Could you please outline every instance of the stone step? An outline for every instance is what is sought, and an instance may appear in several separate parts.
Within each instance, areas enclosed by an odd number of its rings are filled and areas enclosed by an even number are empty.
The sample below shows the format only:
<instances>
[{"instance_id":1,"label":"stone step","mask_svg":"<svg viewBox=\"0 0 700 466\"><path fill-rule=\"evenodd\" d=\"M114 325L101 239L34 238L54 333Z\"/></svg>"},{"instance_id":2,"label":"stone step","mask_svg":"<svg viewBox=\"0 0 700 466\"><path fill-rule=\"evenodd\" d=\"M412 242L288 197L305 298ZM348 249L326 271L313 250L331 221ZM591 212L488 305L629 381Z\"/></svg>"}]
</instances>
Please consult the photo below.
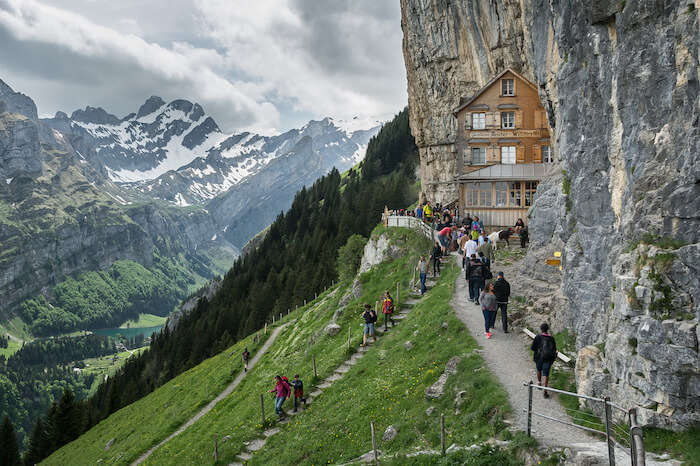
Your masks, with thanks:
<instances>
[{"instance_id":1,"label":"stone step","mask_svg":"<svg viewBox=\"0 0 700 466\"><path fill-rule=\"evenodd\" d=\"M336 368L334 372L341 375L346 373L350 370L351 366L346 362L346 363Z\"/></svg>"},{"instance_id":2,"label":"stone step","mask_svg":"<svg viewBox=\"0 0 700 466\"><path fill-rule=\"evenodd\" d=\"M343 378L343 375L341 374L334 373L326 379L326 382L333 382L339 380Z\"/></svg>"},{"instance_id":3,"label":"stone step","mask_svg":"<svg viewBox=\"0 0 700 466\"><path fill-rule=\"evenodd\" d=\"M235 456L239 459L245 462L246 461L250 460L252 457L253 456L249 453L247 452L243 452Z\"/></svg>"},{"instance_id":4,"label":"stone step","mask_svg":"<svg viewBox=\"0 0 700 466\"><path fill-rule=\"evenodd\" d=\"M247 450L252 451L257 451L261 449L262 449L265 444L266 440L264 439L255 439L253 440L248 442L244 442L246 445Z\"/></svg>"},{"instance_id":5,"label":"stone step","mask_svg":"<svg viewBox=\"0 0 700 466\"><path fill-rule=\"evenodd\" d=\"M318 385L319 390L320 389L325 389L331 386L332 384L332 382L325 381Z\"/></svg>"},{"instance_id":6,"label":"stone step","mask_svg":"<svg viewBox=\"0 0 700 466\"><path fill-rule=\"evenodd\" d=\"M317 391L312 392L309 396L314 398L318 396L323 393L323 390L315 390Z\"/></svg>"},{"instance_id":7,"label":"stone step","mask_svg":"<svg viewBox=\"0 0 700 466\"><path fill-rule=\"evenodd\" d=\"M280 428L274 427L276 428L272 428L265 431L263 433L264 436L269 438L271 436L276 434L280 432Z\"/></svg>"}]
</instances>

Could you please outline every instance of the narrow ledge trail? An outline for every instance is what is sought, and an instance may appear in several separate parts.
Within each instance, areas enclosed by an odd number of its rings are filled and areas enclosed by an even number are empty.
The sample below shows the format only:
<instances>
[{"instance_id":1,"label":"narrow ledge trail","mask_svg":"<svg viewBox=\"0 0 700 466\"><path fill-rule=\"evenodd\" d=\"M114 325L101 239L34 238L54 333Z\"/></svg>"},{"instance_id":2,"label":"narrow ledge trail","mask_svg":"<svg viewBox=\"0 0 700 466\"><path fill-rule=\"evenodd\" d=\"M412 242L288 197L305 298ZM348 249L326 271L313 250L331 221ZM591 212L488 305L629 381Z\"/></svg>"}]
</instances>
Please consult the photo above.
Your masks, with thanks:
<instances>
[{"instance_id":1,"label":"narrow ledge trail","mask_svg":"<svg viewBox=\"0 0 700 466\"><path fill-rule=\"evenodd\" d=\"M218 403L229 395L241 382L244 378L255 366L259 360L268 350L282 330L288 326L293 320L274 329L267 340L262 347L251 360L248 367L248 372L241 372L226 389L210 402L200 411L175 431L155 446L150 449L130 465L135 466L144 462L151 454L174 438L182 433L197 421L212 410Z\"/></svg>"},{"instance_id":2,"label":"narrow ledge trail","mask_svg":"<svg viewBox=\"0 0 700 466\"><path fill-rule=\"evenodd\" d=\"M512 407L515 425L519 430L527 431L527 418L528 392L523 383L536 379L536 369L529 350L530 341L512 328L508 334L504 334L501 327L499 315L496 321L497 328L489 340L484 335L484 321L480 306L474 304L468 300L468 288L463 273L456 278L455 289L451 304L458 318L462 321L481 347L480 354L490 370L506 390ZM594 454L607 459L607 447L606 443L582 430L574 427L532 416L532 434L543 446L559 449L570 448L575 451ZM544 399L540 390L534 390L532 410L556 419L569 420L570 418L557 399L558 395L553 393L550 399ZM669 466L679 464L676 460L665 461L647 453L646 466ZM616 464L625 466L631 464L629 453L616 446L615 451ZM460 267L461 256L453 254ZM557 371L556 364L551 370Z\"/></svg>"}]
</instances>

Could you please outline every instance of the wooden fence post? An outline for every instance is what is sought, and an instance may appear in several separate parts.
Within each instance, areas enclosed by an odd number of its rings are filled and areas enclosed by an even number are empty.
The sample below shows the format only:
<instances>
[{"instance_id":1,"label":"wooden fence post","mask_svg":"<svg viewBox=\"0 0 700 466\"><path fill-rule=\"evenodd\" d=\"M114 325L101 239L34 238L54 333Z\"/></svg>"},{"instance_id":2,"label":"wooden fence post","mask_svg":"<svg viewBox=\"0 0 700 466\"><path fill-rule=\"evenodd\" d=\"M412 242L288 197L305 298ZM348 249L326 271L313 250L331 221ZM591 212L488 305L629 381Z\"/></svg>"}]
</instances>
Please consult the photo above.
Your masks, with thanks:
<instances>
[{"instance_id":1,"label":"wooden fence post","mask_svg":"<svg viewBox=\"0 0 700 466\"><path fill-rule=\"evenodd\" d=\"M351 329L349 324L348 329L348 344L347 342L348 351L350 351L351 335Z\"/></svg>"},{"instance_id":2,"label":"wooden fence post","mask_svg":"<svg viewBox=\"0 0 700 466\"><path fill-rule=\"evenodd\" d=\"M317 378L317 372L315 356L312 356L313 366L314 373L314 377Z\"/></svg>"},{"instance_id":3,"label":"wooden fence post","mask_svg":"<svg viewBox=\"0 0 700 466\"><path fill-rule=\"evenodd\" d=\"M371 429L371 434L372 446L374 457L374 463L378 465L378 460L377 453L375 435L374 423L372 422L370 423Z\"/></svg>"},{"instance_id":4,"label":"wooden fence post","mask_svg":"<svg viewBox=\"0 0 700 466\"><path fill-rule=\"evenodd\" d=\"M218 450L218 443L216 435L214 435L214 459L215 463L218 462L219 457Z\"/></svg>"},{"instance_id":5,"label":"wooden fence post","mask_svg":"<svg viewBox=\"0 0 700 466\"><path fill-rule=\"evenodd\" d=\"M264 333L266 336L267 332L267 322L265 324Z\"/></svg>"},{"instance_id":6,"label":"wooden fence post","mask_svg":"<svg viewBox=\"0 0 700 466\"><path fill-rule=\"evenodd\" d=\"M445 446L445 417L444 413L442 414L441 415L441 444L442 456L445 456L446 451Z\"/></svg>"},{"instance_id":7,"label":"wooden fence post","mask_svg":"<svg viewBox=\"0 0 700 466\"><path fill-rule=\"evenodd\" d=\"M264 404L264 397L263 393L260 394L261 412L261 416L262 420L261 424L264 428L265 423Z\"/></svg>"},{"instance_id":8,"label":"wooden fence post","mask_svg":"<svg viewBox=\"0 0 700 466\"><path fill-rule=\"evenodd\" d=\"M400 292L399 282L397 282L396 285L396 302L395 309L397 309L399 308L399 304Z\"/></svg>"},{"instance_id":9,"label":"wooden fence post","mask_svg":"<svg viewBox=\"0 0 700 466\"><path fill-rule=\"evenodd\" d=\"M527 433L528 437L531 436L532 416L532 400L533 392L532 381L530 381L528 385L528 398L527 421Z\"/></svg>"}]
</instances>

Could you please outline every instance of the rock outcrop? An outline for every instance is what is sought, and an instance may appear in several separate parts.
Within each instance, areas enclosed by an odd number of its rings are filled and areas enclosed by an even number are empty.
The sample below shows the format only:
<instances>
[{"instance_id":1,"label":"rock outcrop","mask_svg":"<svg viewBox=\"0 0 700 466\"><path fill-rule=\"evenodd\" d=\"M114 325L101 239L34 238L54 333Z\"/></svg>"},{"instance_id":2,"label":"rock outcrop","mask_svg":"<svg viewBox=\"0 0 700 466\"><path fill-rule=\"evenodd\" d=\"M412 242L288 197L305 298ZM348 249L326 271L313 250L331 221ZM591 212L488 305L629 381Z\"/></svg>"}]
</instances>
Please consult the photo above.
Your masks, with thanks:
<instances>
[{"instance_id":1,"label":"rock outcrop","mask_svg":"<svg viewBox=\"0 0 700 466\"><path fill-rule=\"evenodd\" d=\"M575 331L577 348L605 343L605 351L596 356L610 378L581 386L604 391L621 404L640 407L640 419L645 423L677 429L700 423L700 367L697 342L700 294L698 241L700 226L700 119L698 63L700 2L643 0L629 1L597 0L564 3L541 0L524 0L429 2L402 0L402 22L412 130L420 150L423 190L432 201L447 202L456 198L454 148L456 125L451 110L506 67L514 68L537 85L553 131L553 149L563 174L541 183L529 217L531 243L525 265L531 278L558 284L558 308L551 311L553 328L569 327ZM563 271L545 267L541 261L555 250L562 251Z\"/></svg>"}]
</instances>

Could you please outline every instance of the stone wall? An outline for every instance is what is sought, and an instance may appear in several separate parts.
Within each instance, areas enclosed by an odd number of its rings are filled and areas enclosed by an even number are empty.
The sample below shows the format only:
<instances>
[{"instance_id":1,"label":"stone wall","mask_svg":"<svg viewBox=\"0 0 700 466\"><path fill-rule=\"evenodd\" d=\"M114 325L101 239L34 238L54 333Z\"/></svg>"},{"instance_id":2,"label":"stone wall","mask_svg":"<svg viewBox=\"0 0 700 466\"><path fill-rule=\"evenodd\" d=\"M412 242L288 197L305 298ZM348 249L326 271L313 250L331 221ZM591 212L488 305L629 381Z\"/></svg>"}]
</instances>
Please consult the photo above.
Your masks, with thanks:
<instances>
[{"instance_id":1,"label":"stone wall","mask_svg":"<svg viewBox=\"0 0 700 466\"><path fill-rule=\"evenodd\" d=\"M643 422L674 428L688 427L700 421L700 363L698 357L699 292L700 168L698 34L700 2L647 0L562 2L551 0L422 1L402 0L404 49L407 70L411 127L420 150L424 191L430 200L447 201L452 194L448 185L432 185L455 171L455 156L446 149L456 139L453 111L462 96L469 96L506 67L514 68L539 86L540 97L549 117L554 155L561 160L562 174L541 184L529 217L532 241L524 264L533 279L560 282L561 308L552 312L553 328L569 327L576 332L578 348L604 344L605 351L581 351L579 365L605 368L607 377L579 381L580 390L599 394L605 392L623 404L640 407ZM563 272L542 266L543 259L556 250L563 251Z\"/></svg>"}]
</instances>

